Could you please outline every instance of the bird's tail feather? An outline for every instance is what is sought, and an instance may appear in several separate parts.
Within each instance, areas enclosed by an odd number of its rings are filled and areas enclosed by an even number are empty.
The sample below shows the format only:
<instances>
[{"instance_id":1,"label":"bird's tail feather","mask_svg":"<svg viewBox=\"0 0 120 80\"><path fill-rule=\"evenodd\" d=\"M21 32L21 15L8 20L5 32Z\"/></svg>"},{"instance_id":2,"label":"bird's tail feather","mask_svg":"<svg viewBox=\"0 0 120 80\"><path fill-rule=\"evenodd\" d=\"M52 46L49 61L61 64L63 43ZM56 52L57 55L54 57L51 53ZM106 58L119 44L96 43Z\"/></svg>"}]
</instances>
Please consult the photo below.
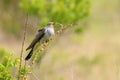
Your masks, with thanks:
<instances>
[{"instance_id":1,"label":"bird's tail feather","mask_svg":"<svg viewBox=\"0 0 120 80\"><path fill-rule=\"evenodd\" d=\"M33 53L33 47L27 56L26 56L25 60L29 60L31 57Z\"/></svg>"}]
</instances>

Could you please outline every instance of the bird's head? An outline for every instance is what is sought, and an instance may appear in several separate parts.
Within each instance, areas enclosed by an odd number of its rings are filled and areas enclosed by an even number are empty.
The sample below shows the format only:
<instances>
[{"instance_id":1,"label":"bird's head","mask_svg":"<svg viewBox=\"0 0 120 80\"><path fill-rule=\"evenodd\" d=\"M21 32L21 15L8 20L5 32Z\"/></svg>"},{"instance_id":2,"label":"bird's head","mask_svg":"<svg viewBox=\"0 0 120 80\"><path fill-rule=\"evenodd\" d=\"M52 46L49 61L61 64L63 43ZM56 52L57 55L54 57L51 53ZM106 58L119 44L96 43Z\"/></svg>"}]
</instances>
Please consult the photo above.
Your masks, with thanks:
<instances>
[{"instance_id":1,"label":"bird's head","mask_svg":"<svg viewBox=\"0 0 120 80\"><path fill-rule=\"evenodd\" d=\"M53 22L48 22L47 26L51 26L54 27L55 23Z\"/></svg>"}]
</instances>

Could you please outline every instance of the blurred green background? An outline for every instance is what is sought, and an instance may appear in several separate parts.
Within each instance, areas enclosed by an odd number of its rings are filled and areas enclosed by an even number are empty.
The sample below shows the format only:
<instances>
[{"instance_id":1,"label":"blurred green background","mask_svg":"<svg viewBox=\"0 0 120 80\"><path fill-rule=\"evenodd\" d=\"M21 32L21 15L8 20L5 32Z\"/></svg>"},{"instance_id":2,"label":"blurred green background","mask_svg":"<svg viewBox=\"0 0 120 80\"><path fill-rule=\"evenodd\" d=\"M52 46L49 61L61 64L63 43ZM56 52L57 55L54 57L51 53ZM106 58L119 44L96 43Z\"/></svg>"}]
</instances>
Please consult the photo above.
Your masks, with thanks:
<instances>
[{"instance_id":1,"label":"blurred green background","mask_svg":"<svg viewBox=\"0 0 120 80\"><path fill-rule=\"evenodd\" d=\"M48 48L47 54L43 59L41 65L33 65L32 69L32 73L27 76L28 80L35 80L33 79L40 80L95 80L119 80L120 78L120 74L119 70L120 64L120 48L120 12L120 1L118 0L102 0L98 1L94 0L20 0L1 0L0 3L0 16L1 14L0 23L0 57L1 55L0 73L2 73L3 69L8 69L9 71L9 68L15 66L17 61L18 60L15 59L19 57L22 43L24 28L25 20L27 17L26 15L28 14L28 24L24 50L24 55L23 59L25 57L27 52L25 52L26 47L27 47L33 38L35 34L37 29L44 26L47 22L52 21L61 23L65 25L68 24L75 23L79 23L79 25L68 28L60 37L53 41L52 45L51 45L49 50ZM9 67L4 66L4 64L2 65L3 64L5 60L4 56L10 56L11 53L13 57L14 55L15 60L11 59L7 61L11 62ZM11 72L5 72L3 73L10 74L15 74L14 70L10 69L13 71ZM16 76L9 75L8 78L12 80ZM0 75L0 79L4 76L4 74Z\"/></svg>"}]
</instances>

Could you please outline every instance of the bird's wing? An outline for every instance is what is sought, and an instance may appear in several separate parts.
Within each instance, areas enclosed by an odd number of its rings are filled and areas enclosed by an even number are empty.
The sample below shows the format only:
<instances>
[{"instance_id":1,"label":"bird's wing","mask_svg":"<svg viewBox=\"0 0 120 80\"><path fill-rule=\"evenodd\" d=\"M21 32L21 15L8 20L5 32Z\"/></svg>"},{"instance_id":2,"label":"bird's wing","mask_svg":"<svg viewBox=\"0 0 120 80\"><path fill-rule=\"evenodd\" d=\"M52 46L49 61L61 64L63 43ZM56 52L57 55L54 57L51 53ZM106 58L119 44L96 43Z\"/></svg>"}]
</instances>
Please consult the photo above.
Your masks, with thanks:
<instances>
[{"instance_id":1,"label":"bird's wing","mask_svg":"<svg viewBox=\"0 0 120 80\"><path fill-rule=\"evenodd\" d=\"M29 46L26 50L31 49L29 48L34 48L35 44L44 36L45 29L43 28L39 30L38 29L38 33L35 38L31 43Z\"/></svg>"}]
</instances>

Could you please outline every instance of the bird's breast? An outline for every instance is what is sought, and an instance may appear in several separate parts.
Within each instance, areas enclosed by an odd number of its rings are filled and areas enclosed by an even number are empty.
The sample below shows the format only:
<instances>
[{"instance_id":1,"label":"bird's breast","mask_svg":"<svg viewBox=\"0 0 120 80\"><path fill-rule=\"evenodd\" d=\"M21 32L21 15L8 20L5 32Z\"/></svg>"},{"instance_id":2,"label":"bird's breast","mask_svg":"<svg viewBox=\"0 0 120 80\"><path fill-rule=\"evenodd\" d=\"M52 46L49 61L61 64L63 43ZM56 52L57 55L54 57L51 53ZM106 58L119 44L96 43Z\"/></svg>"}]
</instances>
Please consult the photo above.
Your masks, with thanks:
<instances>
[{"instance_id":1,"label":"bird's breast","mask_svg":"<svg viewBox=\"0 0 120 80\"><path fill-rule=\"evenodd\" d=\"M52 28L47 28L45 32L44 39L46 40L53 36L54 34L54 29Z\"/></svg>"},{"instance_id":2,"label":"bird's breast","mask_svg":"<svg viewBox=\"0 0 120 80\"><path fill-rule=\"evenodd\" d=\"M52 28L47 28L46 33L51 36L54 35L54 29Z\"/></svg>"}]
</instances>

